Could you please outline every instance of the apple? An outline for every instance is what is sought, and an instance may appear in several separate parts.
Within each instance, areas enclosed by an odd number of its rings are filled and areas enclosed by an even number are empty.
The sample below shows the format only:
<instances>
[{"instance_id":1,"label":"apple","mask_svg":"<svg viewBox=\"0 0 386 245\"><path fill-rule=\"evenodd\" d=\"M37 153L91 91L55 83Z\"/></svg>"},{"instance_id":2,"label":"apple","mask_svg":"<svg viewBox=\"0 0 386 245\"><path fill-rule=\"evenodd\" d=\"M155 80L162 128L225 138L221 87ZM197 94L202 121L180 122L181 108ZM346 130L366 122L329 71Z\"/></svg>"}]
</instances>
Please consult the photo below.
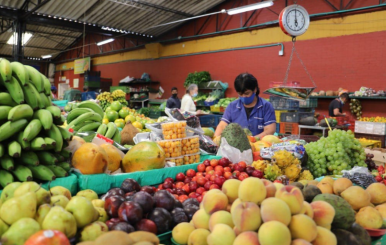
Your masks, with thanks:
<instances>
[{"instance_id":1,"label":"apple","mask_svg":"<svg viewBox=\"0 0 386 245\"><path fill-rule=\"evenodd\" d=\"M203 163L206 167L210 166L210 162L207 158L207 160L204 160Z\"/></svg>"},{"instance_id":2,"label":"apple","mask_svg":"<svg viewBox=\"0 0 386 245\"><path fill-rule=\"evenodd\" d=\"M187 195L182 195L180 196L179 196L178 200L182 203L183 202L189 198Z\"/></svg>"},{"instance_id":3,"label":"apple","mask_svg":"<svg viewBox=\"0 0 386 245\"><path fill-rule=\"evenodd\" d=\"M215 172L215 176L223 176L224 172L220 170L216 170Z\"/></svg>"},{"instance_id":4,"label":"apple","mask_svg":"<svg viewBox=\"0 0 386 245\"><path fill-rule=\"evenodd\" d=\"M198 189L197 187L196 193L200 195L202 195L203 192L205 192L205 188L201 187L199 187Z\"/></svg>"},{"instance_id":5,"label":"apple","mask_svg":"<svg viewBox=\"0 0 386 245\"><path fill-rule=\"evenodd\" d=\"M174 194L172 189L169 188L165 190L168 191L170 194Z\"/></svg>"},{"instance_id":6,"label":"apple","mask_svg":"<svg viewBox=\"0 0 386 245\"><path fill-rule=\"evenodd\" d=\"M207 166L209 167L206 167L205 171L207 174L210 170L211 171L215 169L211 166Z\"/></svg>"},{"instance_id":7,"label":"apple","mask_svg":"<svg viewBox=\"0 0 386 245\"><path fill-rule=\"evenodd\" d=\"M108 196L105 200L105 205L104 207L106 211L110 218L118 218L118 210L121 205L125 200L122 196L116 195L112 196Z\"/></svg>"},{"instance_id":8,"label":"apple","mask_svg":"<svg viewBox=\"0 0 386 245\"><path fill-rule=\"evenodd\" d=\"M173 188L173 184L170 182L164 182L163 187L163 189L168 189Z\"/></svg>"},{"instance_id":9,"label":"apple","mask_svg":"<svg viewBox=\"0 0 386 245\"><path fill-rule=\"evenodd\" d=\"M210 189L209 187L210 190L215 189L220 189L220 188L217 184L214 184L210 185Z\"/></svg>"},{"instance_id":10,"label":"apple","mask_svg":"<svg viewBox=\"0 0 386 245\"><path fill-rule=\"evenodd\" d=\"M231 168L229 167L224 167L224 172L232 172Z\"/></svg>"},{"instance_id":11,"label":"apple","mask_svg":"<svg viewBox=\"0 0 386 245\"><path fill-rule=\"evenodd\" d=\"M202 194L201 196L200 194L197 198L197 200L201 203L203 198Z\"/></svg>"},{"instance_id":12,"label":"apple","mask_svg":"<svg viewBox=\"0 0 386 245\"><path fill-rule=\"evenodd\" d=\"M197 176L194 176L192 179L192 181L197 182Z\"/></svg>"},{"instance_id":13,"label":"apple","mask_svg":"<svg viewBox=\"0 0 386 245\"><path fill-rule=\"evenodd\" d=\"M184 181L185 179L185 175L182 173L178 173L176 176L176 181Z\"/></svg>"},{"instance_id":14,"label":"apple","mask_svg":"<svg viewBox=\"0 0 386 245\"><path fill-rule=\"evenodd\" d=\"M228 179L232 176L232 173L230 172L225 172L224 175L225 178Z\"/></svg>"},{"instance_id":15,"label":"apple","mask_svg":"<svg viewBox=\"0 0 386 245\"><path fill-rule=\"evenodd\" d=\"M189 183L189 188L191 192L195 192L197 190L198 186L197 182L193 181Z\"/></svg>"},{"instance_id":16,"label":"apple","mask_svg":"<svg viewBox=\"0 0 386 245\"><path fill-rule=\"evenodd\" d=\"M253 172L255 169L255 168L251 166L247 166L245 172L250 176L251 176Z\"/></svg>"},{"instance_id":17,"label":"apple","mask_svg":"<svg viewBox=\"0 0 386 245\"><path fill-rule=\"evenodd\" d=\"M177 195L185 195L188 194L184 191L186 190L181 189L177 189L176 192Z\"/></svg>"},{"instance_id":18,"label":"apple","mask_svg":"<svg viewBox=\"0 0 386 245\"><path fill-rule=\"evenodd\" d=\"M241 161L237 164L243 168L246 168L247 166L247 164L243 161Z\"/></svg>"},{"instance_id":19,"label":"apple","mask_svg":"<svg viewBox=\"0 0 386 245\"><path fill-rule=\"evenodd\" d=\"M218 165L218 160L217 159L214 159L210 160L210 164L213 168L214 167Z\"/></svg>"},{"instance_id":20,"label":"apple","mask_svg":"<svg viewBox=\"0 0 386 245\"><path fill-rule=\"evenodd\" d=\"M204 164L200 164L197 166L197 170L200 172L205 172L205 170L206 166Z\"/></svg>"},{"instance_id":21,"label":"apple","mask_svg":"<svg viewBox=\"0 0 386 245\"><path fill-rule=\"evenodd\" d=\"M186 177L184 183L187 184L191 182L193 180L189 177Z\"/></svg>"},{"instance_id":22,"label":"apple","mask_svg":"<svg viewBox=\"0 0 386 245\"><path fill-rule=\"evenodd\" d=\"M206 182L204 186L205 190L209 190L211 185L211 182L209 181L207 182Z\"/></svg>"},{"instance_id":23,"label":"apple","mask_svg":"<svg viewBox=\"0 0 386 245\"><path fill-rule=\"evenodd\" d=\"M163 187L163 184L160 184L157 189L161 189L162 191Z\"/></svg>"},{"instance_id":24,"label":"apple","mask_svg":"<svg viewBox=\"0 0 386 245\"><path fill-rule=\"evenodd\" d=\"M237 170L233 171L233 174L231 174L237 178L239 177L240 173L240 171Z\"/></svg>"},{"instance_id":25,"label":"apple","mask_svg":"<svg viewBox=\"0 0 386 245\"><path fill-rule=\"evenodd\" d=\"M198 177L197 180L197 184L201 186L204 186L207 181L205 177Z\"/></svg>"},{"instance_id":26,"label":"apple","mask_svg":"<svg viewBox=\"0 0 386 245\"><path fill-rule=\"evenodd\" d=\"M186 176L190 177L191 178L195 176L196 174L195 170L191 169L190 169L186 172Z\"/></svg>"},{"instance_id":27,"label":"apple","mask_svg":"<svg viewBox=\"0 0 386 245\"><path fill-rule=\"evenodd\" d=\"M189 184L185 184L182 189L187 193L190 193L190 189Z\"/></svg>"},{"instance_id":28,"label":"apple","mask_svg":"<svg viewBox=\"0 0 386 245\"><path fill-rule=\"evenodd\" d=\"M242 181L250 176L245 172L241 172L243 173L240 173L239 177L238 177L240 181Z\"/></svg>"},{"instance_id":29,"label":"apple","mask_svg":"<svg viewBox=\"0 0 386 245\"><path fill-rule=\"evenodd\" d=\"M223 183L226 181L225 177L221 176L219 176L215 178L215 184L216 184L220 187L222 187Z\"/></svg>"},{"instance_id":30,"label":"apple","mask_svg":"<svg viewBox=\"0 0 386 245\"><path fill-rule=\"evenodd\" d=\"M174 181L174 179L170 177L169 177L165 179L164 182L165 184L165 182L169 182L173 183Z\"/></svg>"},{"instance_id":31,"label":"apple","mask_svg":"<svg viewBox=\"0 0 386 245\"><path fill-rule=\"evenodd\" d=\"M263 178L264 174L262 171L258 170L254 170L252 174L253 177L262 178Z\"/></svg>"},{"instance_id":32,"label":"apple","mask_svg":"<svg viewBox=\"0 0 386 245\"><path fill-rule=\"evenodd\" d=\"M196 198L197 197L197 193L193 192L192 192L187 196L190 198Z\"/></svg>"},{"instance_id":33,"label":"apple","mask_svg":"<svg viewBox=\"0 0 386 245\"><path fill-rule=\"evenodd\" d=\"M124 221L134 225L141 220L143 215L143 211L141 207L138 203L130 201L125 201L120 207L118 211L118 214L121 221Z\"/></svg>"},{"instance_id":34,"label":"apple","mask_svg":"<svg viewBox=\"0 0 386 245\"><path fill-rule=\"evenodd\" d=\"M181 189L184 185L184 183L182 182L178 182L177 181L176 186L177 189Z\"/></svg>"},{"instance_id":35,"label":"apple","mask_svg":"<svg viewBox=\"0 0 386 245\"><path fill-rule=\"evenodd\" d=\"M222 158L218 161L218 165L223 166L221 167L225 167L229 166L230 162L229 159L222 157L224 158Z\"/></svg>"}]
</instances>

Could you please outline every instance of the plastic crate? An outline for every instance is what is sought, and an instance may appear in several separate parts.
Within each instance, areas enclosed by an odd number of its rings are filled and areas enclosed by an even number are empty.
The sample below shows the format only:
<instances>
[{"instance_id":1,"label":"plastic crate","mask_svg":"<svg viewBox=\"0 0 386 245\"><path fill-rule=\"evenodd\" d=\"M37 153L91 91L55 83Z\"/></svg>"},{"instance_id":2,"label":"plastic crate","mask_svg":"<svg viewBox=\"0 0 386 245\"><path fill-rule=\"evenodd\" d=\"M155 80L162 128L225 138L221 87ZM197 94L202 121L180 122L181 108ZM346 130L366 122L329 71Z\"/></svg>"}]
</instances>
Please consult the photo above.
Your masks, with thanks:
<instances>
[{"instance_id":1,"label":"plastic crate","mask_svg":"<svg viewBox=\"0 0 386 245\"><path fill-rule=\"evenodd\" d=\"M280 123L276 123L276 133L280 133Z\"/></svg>"},{"instance_id":2,"label":"plastic crate","mask_svg":"<svg viewBox=\"0 0 386 245\"><path fill-rule=\"evenodd\" d=\"M275 110L298 110L299 108L299 101L288 99L283 98L274 96L270 96L270 100L269 100Z\"/></svg>"},{"instance_id":3,"label":"plastic crate","mask_svg":"<svg viewBox=\"0 0 386 245\"><path fill-rule=\"evenodd\" d=\"M220 112L220 107L214 106L215 105L211 106L210 107L210 111L213 112Z\"/></svg>"},{"instance_id":4,"label":"plastic crate","mask_svg":"<svg viewBox=\"0 0 386 245\"><path fill-rule=\"evenodd\" d=\"M282 122L280 124L280 133L283 134L288 134L295 135L299 134L299 125L298 123L294 123Z\"/></svg>"},{"instance_id":5,"label":"plastic crate","mask_svg":"<svg viewBox=\"0 0 386 245\"><path fill-rule=\"evenodd\" d=\"M306 112L287 112L285 113L281 113L280 117L280 121L283 122L290 122L297 123L303 118L310 117L314 116L314 113Z\"/></svg>"},{"instance_id":6,"label":"plastic crate","mask_svg":"<svg viewBox=\"0 0 386 245\"><path fill-rule=\"evenodd\" d=\"M207 106L211 106L217 104L219 100L215 100L211 102L208 102L204 101L204 105Z\"/></svg>"},{"instance_id":7,"label":"plastic crate","mask_svg":"<svg viewBox=\"0 0 386 245\"><path fill-rule=\"evenodd\" d=\"M359 121L355 121L355 133L371 134L378 135L386 135L386 123L365 122Z\"/></svg>"},{"instance_id":8,"label":"plastic crate","mask_svg":"<svg viewBox=\"0 0 386 245\"><path fill-rule=\"evenodd\" d=\"M318 99L316 98L308 98L307 100L301 101L299 103L299 107L302 108L316 108L318 105Z\"/></svg>"},{"instance_id":9,"label":"plastic crate","mask_svg":"<svg viewBox=\"0 0 386 245\"><path fill-rule=\"evenodd\" d=\"M384 148L385 146L385 141L386 137L383 135L379 135L369 134L359 133L355 132L355 138L365 138L371 140L380 141L381 143L381 148Z\"/></svg>"},{"instance_id":10,"label":"plastic crate","mask_svg":"<svg viewBox=\"0 0 386 245\"><path fill-rule=\"evenodd\" d=\"M275 110L275 112L276 122L279 123L281 122L280 117L281 113L289 112L286 110Z\"/></svg>"},{"instance_id":11,"label":"plastic crate","mask_svg":"<svg viewBox=\"0 0 386 245\"><path fill-rule=\"evenodd\" d=\"M222 116L220 115L204 115L199 117L200 121L200 125L203 127L211 127L216 128L219 123Z\"/></svg>"}]
</instances>

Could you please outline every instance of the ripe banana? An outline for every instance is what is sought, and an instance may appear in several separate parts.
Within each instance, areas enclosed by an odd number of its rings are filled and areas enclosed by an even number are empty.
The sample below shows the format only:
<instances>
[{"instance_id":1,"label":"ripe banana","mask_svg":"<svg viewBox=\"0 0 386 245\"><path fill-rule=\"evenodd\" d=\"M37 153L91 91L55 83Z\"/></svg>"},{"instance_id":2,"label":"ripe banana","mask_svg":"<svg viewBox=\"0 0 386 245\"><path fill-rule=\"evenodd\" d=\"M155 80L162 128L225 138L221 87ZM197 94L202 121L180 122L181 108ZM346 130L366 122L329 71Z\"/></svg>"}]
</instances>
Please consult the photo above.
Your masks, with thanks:
<instances>
[{"instance_id":1,"label":"ripe banana","mask_svg":"<svg viewBox=\"0 0 386 245\"><path fill-rule=\"evenodd\" d=\"M23 104L25 101L24 94L22 89L18 81L13 77L8 81L10 82L1 82L0 80L0 84L3 84L6 88L13 100L14 101L18 104Z\"/></svg>"},{"instance_id":2,"label":"ripe banana","mask_svg":"<svg viewBox=\"0 0 386 245\"><path fill-rule=\"evenodd\" d=\"M21 145L15 140L13 141L11 141L8 145L8 152L9 156L14 157L12 158L16 158L20 157L21 153Z\"/></svg>"},{"instance_id":3,"label":"ripe banana","mask_svg":"<svg viewBox=\"0 0 386 245\"><path fill-rule=\"evenodd\" d=\"M59 107L57 106L50 106L46 107L46 109L47 110L52 114L53 118L57 118L56 119L61 117L62 115L61 116L61 111Z\"/></svg>"},{"instance_id":4,"label":"ripe banana","mask_svg":"<svg viewBox=\"0 0 386 245\"><path fill-rule=\"evenodd\" d=\"M25 119L29 120L32 118L33 114L33 109L27 104L23 104L14 107L9 111L8 116L8 120L11 121L16 121L21 119Z\"/></svg>"},{"instance_id":5,"label":"ripe banana","mask_svg":"<svg viewBox=\"0 0 386 245\"><path fill-rule=\"evenodd\" d=\"M42 125L39 119L33 119L26 127L24 130L23 135L23 140L29 142L39 134L42 129Z\"/></svg>"},{"instance_id":6,"label":"ripe banana","mask_svg":"<svg viewBox=\"0 0 386 245\"><path fill-rule=\"evenodd\" d=\"M38 94L36 94L36 90L31 83L26 83L22 88L25 98L27 104L31 106L33 110L39 109L39 103L40 99Z\"/></svg>"},{"instance_id":7,"label":"ripe banana","mask_svg":"<svg viewBox=\"0 0 386 245\"><path fill-rule=\"evenodd\" d=\"M26 166L31 170L33 177L34 178L36 178L45 181L51 181L56 179L56 177L54 173L47 167L43 165L38 165L40 166Z\"/></svg>"},{"instance_id":8,"label":"ripe banana","mask_svg":"<svg viewBox=\"0 0 386 245\"><path fill-rule=\"evenodd\" d=\"M67 162L61 162L56 165L62 168L66 171L67 171L67 172L71 170L71 165Z\"/></svg>"},{"instance_id":9,"label":"ripe banana","mask_svg":"<svg viewBox=\"0 0 386 245\"><path fill-rule=\"evenodd\" d=\"M4 188L9 184L14 182L14 179L12 174L5 170L1 170L0 168L0 185Z\"/></svg>"},{"instance_id":10,"label":"ripe banana","mask_svg":"<svg viewBox=\"0 0 386 245\"><path fill-rule=\"evenodd\" d=\"M94 122L90 123L84 126L77 131L79 132L85 132L90 131L94 131L102 124L99 122Z\"/></svg>"},{"instance_id":11,"label":"ripe banana","mask_svg":"<svg viewBox=\"0 0 386 245\"><path fill-rule=\"evenodd\" d=\"M66 122L66 118L62 115L61 114L60 118L54 118L54 124L60 126L61 126Z\"/></svg>"},{"instance_id":12,"label":"ripe banana","mask_svg":"<svg viewBox=\"0 0 386 245\"><path fill-rule=\"evenodd\" d=\"M30 147L30 142L26 141L23 140L23 136L24 132L23 131L19 131L21 132L18 132L15 138L16 140L21 146L23 150L28 150L26 151L30 150L31 146Z\"/></svg>"},{"instance_id":13,"label":"ripe banana","mask_svg":"<svg viewBox=\"0 0 386 245\"><path fill-rule=\"evenodd\" d=\"M3 144L0 144L0 158L4 155L5 151Z\"/></svg>"},{"instance_id":14,"label":"ripe banana","mask_svg":"<svg viewBox=\"0 0 386 245\"><path fill-rule=\"evenodd\" d=\"M11 122L9 121L3 124L0 128L0 142L1 142L9 138L21 130L24 129L28 122L26 119L22 119L14 122Z\"/></svg>"},{"instance_id":15,"label":"ripe banana","mask_svg":"<svg viewBox=\"0 0 386 245\"><path fill-rule=\"evenodd\" d=\"M23 66L27 69L29 76L29 78L32 83L35 87L39 93L45 92L44 91L44 84L42 80L42 78L40 72L33 67L31 66L25 65Z\"/></svg>"},{"instance_id":16,"label":"ripe banana","mask_svg":"<svg viewBox=\"0 0 386 245\"><path fill-rule=\"evenodd\" d=\"M113 122L109 122L107 125L107 129L108 128L106 132L105 137L112 139L112 138L114 135L116 131L117 130L118 130L116 126Z\"/></svg>"},{"instance_id":17,"label":"ripe banana","mask_svg":"<svg viewBox=\"0 0 386 245\"><path fill-rule=\"evenodd\" d=\"M33 179L31 170L25 166L21 165L16 165L15 169L11 171L16 177L18 180L23 182L28 181L32 181Z\"/></svg>"},{"instance_id":18,"label":"ripe banana","mask_svg":"<svg viewBox=\"0 0 386 245\"><path fill-rule=\"evenodd\" d=\"M9 93L4 92L0 92L0 105L4 105L13 107L17 105L18 104L14 101L13 100Z\"/></svg>"},{"instance_id":19,"label":"ripe banana","mask_svg":"<svg viewBox=\"0 0 386 245\"><path fill-rule=\"evenodd\" d=\"M39 163L45 165L53 165L59 162L57 158L55 157L54 153L53 153L46 151L39 151L41 152L36 152L37 155L39 160Z\"/></svg>"},{"instance_id":20,"label":"ripe banana","mask_svg":"<svg viewBox=\"0 0 386 245\"><path fill-rule=\"evenodd\" d=\"M49 111L44 109L41 109L37 111L33 115L35 119L39 119L44 129L47 130L51 129L53 125L53 119L52 115Z\"/></svg>"},{"instance_id":21,"label":"ripe banana","mask_svg":"<svg viewBox=\"0 0 386 245\"><path fill-rule=\"evenodd\" d=\"M29 80L29 74L27 70L24 66L24 65L18 62L13 62L10 64L12 69L12 75L21 83L19 84L25 85Z\"/></svg>"},{"instance_id":22,"label":"ripe banana","mask_svg":"<svg viewBox=\"0 0 386 245\"><path fill-rule=\"evenodd\" d=\"M46 144L44 138L40 137L37 137L32 140L30 146L31 144L31 149L35 151L40 151L45 149L46 148Z\"/></svg>"},{"instance_id":23,"label":"ripe banana","mask_svg":"<svg viewBox=\"0 0 386 245\"><path fill-rule=\"evenodd\" d=\"M54 173L57 178L65 177L68 176L68 172L61 167L60 166L50 165L45 166L47 167Z\"/></svg>"},{"instance_id":24,"label":"ripe banana","mask_svg":"<svg viewBox=\"0 0 386 245\"><path fill-rule=\"evenodd\" d=\"M88 108L92 110L96 113L100 115L102 119L104 115L104 112L102 108L96 103L92 101L84 101L79 104L78 103L78 108Z\"/></svg>"},{"instance_id":25,"label":"ripe banana","mask_svg":"<svg viewBox=\"0 0 386 245\"><path fill-rule=\"evenodd\" d=\"M56 145L56 141L54 139L47 137L44 138L46 145L47 146L55 146Z\"/></svg>"},{"instance_id":26,"label":"ripe banana","mask_svg":"<svg viewBox=\"0 0 386 245\"><path fill-rule=\"evenodd\" d=\"M105 124L101 124L97 130L97 133L103 135L104 136L107 130L107 125Z\"/></svg>"},{"instance_id":27,"label":"ripe banana","mask_svg":"<svg viewBox=\"0 0 386 245\"><path fill-rule=\"evenodd\" d=\"M10 171L14 169L15 167L14 161L12 157L11 158L8 154L4 154L2 158L0 160L0 166L5 170Z\"/></svg>"},{"instance_id":28,"label":"ripe banana","mask_svg":"<svg viewBox=\"0 0 386 245\"><path fill-rule=\"evenodd\" d=\"M70 127L74 126L84 121L89 121L100 122L102 121L102 117L98 114L94 112L88 112L78 117L70 123L67 125Z\"/></svg>"},{"instance_id":29,"label":"ripe banana","mask_svg":"<svg viewBox=\"0 0 386 245\"><path fill-rule=\"evenodd\" d=\"M12 76L12 69L9 61L3 58L1 59L0 60L0 79L4 82L6 82L10 80Z\"/></svg>"},{"instance_id":30,"label":"ripe banana","mask_svg":"<svg viewBox=\"0 0 386 245\"><path fill-rule=\"evenodd\" d=\"M121 131L120 133L119 129L117 129L112 139L119 144L121 143Z\"/></svg>"},{"instance_id":31,"label":"ripe banana","mask_svg":"<svg viewBox=\"0 0 386 245\"><path fill-rule=\"evenodd\" d=\"M48 131L47 132L48 137L49 137L56 141L56 145L54 147L55 152L60 152L62 150L63 144L63 137L59 129L56 125L53 125L51 129Z\"/></svg>"},{"instance_id":32,"label":"ripe banana","mask_svg":"<svg viewBox=\"0 0 386 245\"><path fill-rule=\"evenodd\" d=\"M81 115L89 112L92 112L92 110L88 108L76 108L72 110L68 113L67 118L67 120L66 118L68 124L72 122L75 119Z\"/></svg>"},{"instance_id":33,"label":"ripe banana","mask_svg":"<svg viewBox=\"0 0 386 245\"><path fill-rule=\"evenodd\" d=\"M9 112L12 108L13 107L7 106L0 106L0 120L7 120Z\"/></svg>"},{"instance_id":34,"label":"ripe banana","mask_svg":"<svg viewBox=\"0 0 386 245\"><path fill-rule=\"evenodd\" d=\"M17 159L18 163L20 163L24 165L32 166L36 166L39 165L39 160L35 152L31 151L22 151L21 156L21 157Z\"/></svg>"},{"instance_id":35,"label":"ripe banana","mask_svg":"<svg viewBox=\"0 0 386 245\"><path fill-rule=\"evenodd\" d=\"M62 135L63 139L66 141L71 141L73 136L72 133L71 133L66 129L61 127L57 127Z\"/></svg>"},{"instance_id":36,"label":"ripe banana","mask_svg":"<svg viewBox=\"0 0 386 245\"><path fill-rule=\"evenodd\" d=\"M51 85L49 79L43 75L42 76L44 88L44 92L46 96L51 96Z\"/></svg>"},{"instance_id":37,"label":"ripe banana","mask_svg":"<svg viewBox=\"0 0 386 245\"><path fill-rule=\"evenodd\" d=\"M65 149L64 149L58 154L62 155L65 159L70 159L72 155L72 152Z\"/></svg>"}]
</instances>

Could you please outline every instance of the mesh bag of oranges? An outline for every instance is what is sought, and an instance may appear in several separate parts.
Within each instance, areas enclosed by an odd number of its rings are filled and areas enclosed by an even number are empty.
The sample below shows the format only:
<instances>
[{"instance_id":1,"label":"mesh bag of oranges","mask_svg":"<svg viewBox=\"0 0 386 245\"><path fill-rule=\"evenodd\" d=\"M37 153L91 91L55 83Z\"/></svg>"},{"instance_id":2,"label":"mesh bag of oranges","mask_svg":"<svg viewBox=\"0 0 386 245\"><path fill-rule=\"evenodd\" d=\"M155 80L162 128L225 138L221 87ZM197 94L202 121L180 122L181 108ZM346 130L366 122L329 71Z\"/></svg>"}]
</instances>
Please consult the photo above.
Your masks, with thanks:
<instances>
[{"instance_id":1,"label":"mesh bag of oranges","mask_svg":"<svg viewBox=\"0 0 386 245\"><path fill-rule=\"evenodd\" d=\"M179 122L175 122L165 123L161 125L163 134L165 140L178 139L185 138L186 136L186 121L177 121Z\"/></svg>"},{"instance_id":2,"label":"mesh bag of oranges","mask_svg":"<svg viewBox=\"0 0 386 245\"><path fill-rule=\"evenodd\" d=\"M157 141L157 142L163 149L165 153L165 157L168 158L180 157L182 154L182 144L180 139L176 139L178 140L169 140Z\"/></svg>"},{"instance_id":3,"label":"mesh bag of oranges","mask_svg":"<svg viewBox=\"0 0 386 245\"><path fill-rule=\"evenodd\" d=\"M198 153L199 154L195 154L187 155L183 156L183 163L184 165L196 163L200 162L200 154Z\"/></svg>"},{"instance_id":4,"label":"mesh bag of oranges","mask_svg":"<svg viewBox=\"0 0 386 245\"><path fill-rule=\"evenodd\" d=\"M194 136L183 138L181 142L182 144L182 155L187 155L197 153L199 153L200 147L199 138L198 134L197 136Z\"/></svg>"}]
</instances>

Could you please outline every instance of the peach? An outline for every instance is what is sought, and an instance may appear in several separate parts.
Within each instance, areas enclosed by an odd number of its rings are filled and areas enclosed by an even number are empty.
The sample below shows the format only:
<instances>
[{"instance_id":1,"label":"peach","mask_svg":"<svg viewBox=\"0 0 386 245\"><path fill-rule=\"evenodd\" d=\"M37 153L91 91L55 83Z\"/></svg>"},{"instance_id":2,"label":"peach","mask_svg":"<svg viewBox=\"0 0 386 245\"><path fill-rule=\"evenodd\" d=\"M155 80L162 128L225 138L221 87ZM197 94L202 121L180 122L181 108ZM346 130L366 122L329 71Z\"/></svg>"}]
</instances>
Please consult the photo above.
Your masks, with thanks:
<instances>
[{"instance_id":1,"label":"peach","mask_svg":"<svg viewBox=\"0 0 386 245\"><path fill-rule=\"evenodd\" d=\"M311 204L305 201L303 203L303 207L301 213L302 214L304 214L308 216L313 219L314 215L314 212L312 208Z\"/></svg>"},{"instance_id":2,"label":"peach","mask_svg":"<svg viewBox=\"0 0 386 245\"><path fill-rule=\"evenodd\" d=\"M270 222L263 223L260 228L258 232L258 237L260 244L261 245L290 245L291 243L291 234L287 226L277 221L268 221Z\"/></svg>"},{"instance_id":3,"label":"peach","mask_svg":"<svg viewBox=\"0 0 386 245\"><path fill-rule=\"evenodd\" d=\"M380 229L383 223L383 218L379 211L372 207L365 207L360 209L358 213L355 215L356 223L360 225L365 228L376 229Z\"/></svg>"},{"instance_id":4,"label":"peach","mask_svg":"<svg viewBox=\"0 0 386 245\"><path fill-rule=\"evenodd\" d=\"M232 229L234 226L231 215L229 212L220 210L214 213L210 216L209 223L209 230L212 231L215 225L218 224L225 224L231 227Z\"/></svg>"},{"instance_id":5,"label":"peach","mask_svg":"<svg viewBox=\"0 0 386 245\"><path fill-rule=\"evenodd\" d=\"M325 177L318 183L329 183L332 187L334 184L335 180L331 177Z\"/></svg>"},{"instance_id":6,"label":"peach","mask_svg":"<svg viewBox=\"0 0 386 245\"><path fill-rule=\"evenodd\" d=\"M298 214L293 216L292 215L291 223L290 221L289 228L291 233L292 239L296 239L298 238L303 239L309 242L311 242L316 238L317 234L317 226L313 220L313 219L306 215L302 214Z\"/></svg>"},{"instance_id":7,"label":"peach","mask_svg":"<svg viewBox=\"0 0 386 245\"><path fill-rule=\"evenodd\" d=\"M235 225L233 229L234 231L236 236L237 236L242 233Z\"/></svg>"},{"instance_id":8,"label":"peach","mask_svg":"<svg viewBox=\"0 0 386 245\"><path fill-rule=\"evenodd\" d=\"M267 191L265 186L262 181L258 178L252 177L250 177L245 179L240 183L238 194L239 195L239 199L244 202L252 202L258 204L260 204L266 197L266 195Z\"/></svg>"},{"instance_id":9,"label":"peach","mask_svg":"<svg viewBox=\"0 0 386 245\"><path fill-rule=\"evenodd\" d=\"M278 221L288 226L291 220L291 213L290 209L286 203L280 199L272 197L264 200L261 205L261 215L263 222L274 221Z\"/></svg>"},{"instance_id":10,"label":"peach","mask_svg":"<svg viewBox=\"0 0 386 245\"><path fill-rule=\"evenodd\" d=\"M317 226L317 235L314 241L312 241L312 244L315 245L337 245L337 239L335 235L329 230L323 227Z\"/></svg>"},{"instance_id":11,"label":"peach","mask_svg":"<svg viewBox=\"0 0 386 245\"><path fill-rule=\"evenodd\" d=\"M289 206L292 215L300 213L302 209L304 200L302 192L300 189L294 186L285 186L282 188L277 190L275 196L275 197L280 199L284 201Z\"/></svg>"},{"instance_id":12,"label":"peach","mask_svg":"<svg viewBox=\"0 0 386 245\"><path fill-rule=\"evenodd\" d=\"M262 220L261 221L260 209L258 205L254 203L250 202L246 202L240 204L236 206L232 215L233 222L234 224L240 232L249 231L254 231L258 229L260 227Z\"/></svg>"},{"instance_id":13,"label":"peach","mask_svg":"<svg viewBox=\"0 0 386 245\"><path fill-rule=\"evenodd\" d=\"M285 186L286 185L284 185L280 183L273 183L276 189L276 191L280 189Z\"/></svg>"},{"instance_id":14,"label":"peach","mask_svg":"<svg viewBox=\"0 0 386 245\"><path fill-rule=\"evenodd\" d=\"M273 197L275 197L276 189L275 185L270 181L266 179L262 179L262 181L264 184L266 188L267 192L266 198Z\"/></svg>"},{"instance_id":15,"label":"peach","mask_svg":"<svg viewBox=\"0 0 386 245\"><path fill-rule=\"evenodd\" d=\"M260 245L258 238L258 234L256 232L250 231L246 231L248 232L244 232L238 235L234 241L233 245Z\"/></svg>"},{"instance_id":16,"label":"peach","mask_svg":"<svg viewBox=\"0 0 386 245\"><path fill-rule=\"evenodd\" d=\"M238 197L239 185L240 187L241 182L240 180L234 179L230 179L225 181L222 187L222 190L223 192L228 198L229 203L232 204Z\"/></svg>"},{"instance_id":17,"label":"peach","mask_svg":"<svg viewBox=\"0 0 386 245\"><path fill-rule=\"evenodd\" d=\"M243 203L240 199L236 199L232 204L231 208L231 212L230 210L231 214L234 212L235 207L239 204Z\"/></svg>"},{"instance_id":18,"label":"peach","mask_svg":"<svg viewBox=\"0 0 386 245\"><path fill-rule=\"evenodd\" d=\"M382 183L374 183L367 187L366 192L368 192L370 195L371 199L371 203L375 204L376 205L381 204L386 202L386 186Z\"/></svg>"},{"instance_id":19,"label":"peach","mask_svg":"<svg viewBox=\"0 0 386 245\"><path fill-rule=\"evenodd\" d=\"M188 245L207 245L207 237L208 237L210 233L208 230L204 229L197 229L190 233L190 234L188 238Z\"/></svg>"},{"instance_id":20,"label":"peach","mask_svg":"<svg viewBox=\"0 0 386 245\"><path fill-rule=\"evenodd\" d=\"M324 182L322 183L321 181L317 186L321 191L324 194L333 194L333 189L332 185L328 184L330 183Z\"/></svg>"},{"instance_id":21,"label":"peach","mask_svg":"<svg viewBox=\"0 0 386 245\"><path fill-rule=\"evenodd\" d=\"M217 189L212 189L206 193L202 201L203 203L204 210L209 214L211 214L217 211L222 210L226 210L228 203L228 199L226 195L221 191Z\"/></svg>"},{"instance_id":22,"label":"peach","mask_svg":"<svg viewBox=\"0 0 386 245\"><path fill-rule=\"evenodd\" d=\"M293 239L291 245L313 245L310 243L305 240L301 239L295 239L294 241Z\"/></svg>"},{"instance_id":23,"label":"peach","mask_svg":"<svg viewBox=\"0 0 386 245\"><path fill-rule=\"evenodd\" d=\"M185 222L181 222L183 223L179 223L177 226L176 225L172 231L172 236L175 241L180 244L187 244L189 235L195 230L195 227L189 223Z\"/></svg>"},{"instance_id":24,"label":"peach","mask_svg":"<svg viewBox=\"0 0 386 245\"><path fill-rule=\"evenodd\" d=\"M209 236L208 234L207 241L208 245L232 245L236 237L234 232L232 228L231 229L228 225L222 224L218 224L214 226L213 230Z\"/></svg>"},{"instance_id":25,"label":"peach","mask_svg":"<svg viewBox=\"0 0 386 245\"><path fill-rule=\"evenodd\" d=\"M362 188L358 186L351 186L341 193L341 197L345 199L351 206L356 211L362 208L370 205L371 197L369 193Z\"/></svg>"},{"instance_id":26,"label":"peach","mask_svg":"<svg viewBox=\"0 0 386 245\"><path fill-rule=\"evenodd\" d=\"M314 215L313 214L313 219L317 225L328 229L331 229L331 225L333 221L335 214L335 210L333 206L327 202L323 201L315 201L310 204L312 208Z\"/></svg>"},{"instance_id":27,"label":"peach","mask_svg":"<svg viewBox=\"0 0 386 245\"><path fill-rule=\"evenodd\" d=\"M338 178L335 182L334 180L333 188L334 194L339 195L348 188L352 186L353 184L350 179L344 178Z\"/></svg>"},{"instance_id":28,"label":"peach","mask_svg":"<svg viewBox=\"0 0 386 245\"><path fill-rule=\"evenodd\" d=\"M196 229L200 228L204 229L209 230L209 223L210 215L206 213L207 212L203 209L200 209L193 215L192 220L193 224Z\"/></svg>"}]
</instances>

